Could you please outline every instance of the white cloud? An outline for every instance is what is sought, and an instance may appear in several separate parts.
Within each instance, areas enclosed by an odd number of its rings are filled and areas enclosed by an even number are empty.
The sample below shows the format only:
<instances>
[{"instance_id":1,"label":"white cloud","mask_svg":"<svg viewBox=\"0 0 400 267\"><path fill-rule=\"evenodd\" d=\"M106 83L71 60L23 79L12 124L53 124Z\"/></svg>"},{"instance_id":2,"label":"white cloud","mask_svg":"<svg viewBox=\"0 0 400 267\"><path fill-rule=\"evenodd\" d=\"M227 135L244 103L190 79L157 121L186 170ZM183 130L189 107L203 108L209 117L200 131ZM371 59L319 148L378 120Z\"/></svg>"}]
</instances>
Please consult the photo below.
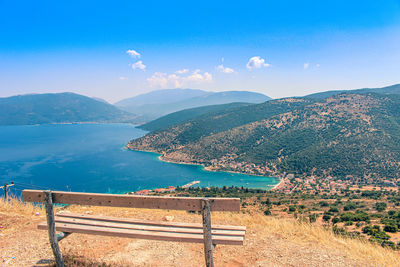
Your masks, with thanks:
<instances>
[{"instance_id":1,"label":"white cloud","mask_svg":"<svg viewBox=\"0 0 400 267\"><path fill-rule=\"evenodd\" d=\"M188 70L190 69L180 69L182 70L178 70L174 73L179 74L184 74L190 71Z\"/></svg>"},{"instance_id":2,"label":"white cloud","mask_svg":"<svg viewBox=\"0 0 400 267\"><path fill-rule=\"evenodd\" d=\"M202 75L199 69L197 69L190 75L186 77L182 77L182 79L187 81L202 82L209 82L212 80L212 76L210 73L206 72L205 71Z\"/></svg>"},{"instance_id":3,"label":"white cloud","mask_svg":"<svg viewBox=\"0 0 400 267\"><path fill-rule=\"evenodd\" d=\"M150 86L155 87L160 87L162 88L167 86L168 84L168 78L166 73L156 72L151 77L146 80L149 82Z\"/></svg>"},{"instance_id":4,"label":"white cloud","mask_svg":"<svg viewBox=\"0 0 400 267\"><path fill-rule=\"evenodd\" d=\"M141 54L134 50L127 50L126 53L133 58L140 58L141 56Z\"/></svg>"},{"instance_id":5,"label":"white cloud","mask_svg":"<svg viewBox=\"0 0 400 267\"><path fill-rule=\"evenodd\" d=\"M120 80L128 80L128 78L123 76L119 77Z\"/></svg>"},{"instance_id":6,"label":"white cloud","mask_svg":"<svg viewBox=\"0 0 400 267\"><path fill-rule=\"evenodd\" d=\"M231 73L235 73L234 69L228 67L224 67L221 63L221 65L219 65L216 67L218 71L229 74Z\"/></svg>"},{"instance_id":7,"label":"white cloud","mask_svg":"<svg viewBox=\"0 0 400 267\"><path fill-rule=\"evenodd\" d=\"M252 69L265 67L269 67L271 65L267 63L266 64L265 59L264 59L259 56L255 56L251 58L250 58L246 66L248 70Z\"/></svg>"},{"instance_id":8,"label":"white cloud","mask_svg":"<svg viewBox=\"0 0 400 267\"><path fill-rule=\"evenodd\" d=\"M319 68L320 66L320 64L316 64L316 67Z\"/></svg>"},{"instance_id":9,"label":"white cloud","mask_svg":"<svg viewBox=\"0 0 400 267\"><path fill-rule=\"evenodd\" d=\"M131 65L131 66L133 70L138 69L140 69L144 71L146 69L146 65L144 65L142 61L139 61L135 63Z\"/></svg>"},{"instance_id":10,"label":"white cloud","mask_svg":"<svg viewBox=\"0 0 400 267\"><path fill-rule=\"evenodd\" d=\"M187 75L183 75L175 73L171 74L156 72L149 78L147 80L151 87L164 88L177 88L190 85L208 82L211 82L213 78L211 74L207 72L203 72L203 74L200 70L196 70L191 73ZM185 72L186 73L189 71Z\"/></svg>"},{"instance_id":11,"label":"white cloud","mask_svg":"<svg viewBox=\"0 0 400 267\"><path fill-rule=\"evenodd\" d=\"M303 66L304 69L308 69L310 65L310 63L304 63Z\"/></svg>"}]
</instances>

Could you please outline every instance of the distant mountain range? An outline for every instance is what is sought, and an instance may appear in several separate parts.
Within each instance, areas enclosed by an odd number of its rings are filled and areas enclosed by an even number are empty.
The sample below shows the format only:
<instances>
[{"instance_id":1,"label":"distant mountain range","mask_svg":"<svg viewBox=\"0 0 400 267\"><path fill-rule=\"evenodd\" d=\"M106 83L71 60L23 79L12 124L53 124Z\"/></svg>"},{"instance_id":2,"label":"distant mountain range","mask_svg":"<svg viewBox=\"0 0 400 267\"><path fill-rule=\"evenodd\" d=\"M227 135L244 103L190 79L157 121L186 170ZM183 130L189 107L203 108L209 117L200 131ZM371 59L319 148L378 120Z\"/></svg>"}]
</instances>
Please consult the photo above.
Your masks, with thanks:
<instances>
[{"instance_id":1,"label":"distant mountain range","mask_svg":"<svg viewBox=\"0 0 400 267\"><path fill-rule=\"evenodd\" d=\"M14 96L5 98L0 98L0 125L16 125L33 124L56 123L85 122L130 122L135 119L135 115L121 110L114 106L88 97L72 93L57 93L55 94L35 94Z\"/></svg>"},{"instance_id":2,"label":"distant mountain range","mask_svg":"<svg viewBox=\"0 0 400 267\"><path fill-rule=\"evenodd\" d=\"M211 92L192 89L167 89L165 90L157 90L120 101L113 105L100 98L93 97L91 98L73 93L43 94L22 95L4 98L0 98L0 110L2 115L0 119L0 125L76 122L127 122L141 124L143 129L153 131L172 126L200 116L206 118L208 113L228 111L232 108L239 107L245 108L251 104L264 103L272 98L258 93L243 91ZM343 93L347 94L351 93L366 94L375 92L386 95L393 94L400 94L400 84L381 88L366 88L354 90L340 90L324 92L308 95L303 99L319 100ZM246 114L236 114L237 123L250 119L260 119L260 113L247 112ZM223 120L219 126L227 125Z\"/></svg>"},{"instance_id":3,"label":"distant mountain range","mask_svg":"<svg viewBox=\"0 0 400 267\"><path fill-rule=\"evenodd\" d=\"M71 93L37 94L21 95L3 98L0 98L0 111L2 115L0 118L0 125L13 125L55 123L84 122L120 122L141 123L148 122L163 115L189 108L216 104L236 102L240 101L245 102L256 103L265 101L271 98L261 94L249 92L235 91L216 93L190 89L173 89L169 90L159 90L144 94L131 98L119 101L116 105L112 105L100 98L92 97L92 98L77 94ZM215 110L223 108L222 107L206 107L202 110L185 111L187 117L197 115L208 110ZM177 124L181 120L176 120Z\"/></svg>"},{"instance_id":4,"label":"distant mountain range","mask_svg":"<svg viewBox=\"0 0 400 267\"><path fill-rule=\"evenodd\" d=\"M259 93L244 91L209 92L200 90L188 89L168 89L164 90L159 90L137 96L119 101L115 105L121 109L138 115L138 122L147 122L155 119L167 114L186 109L210 105L225 104L234 102L251 103L261 103L271 99L270 97Z\"/></svg>"},{"instance_id":5,"label":"distant mountain range","mask_svg":"<svg viewBox=\"0 0 400 267\"><path fill-rule=\"evenodd\" d=\"M177 162L200 163L210 169L236 171L254 174L273 175L292 173L298 176L310 176L310 175L348 179L358 182L372 183L386 179L397 179L400 175L400 95L387 93L389 89L384 89L382 94L368 92L375 89L362 89L355 94L349 91L337 94L330 92L318 97L288 98L268 101L261 104L254 104L211 111L172 125L165 124L165 117L148 124L156 130L143 137L129 142L128 148L162 153L164 159ZM156 124L158 120L168 126L163 128ZM396 85L390 89L396 92Z\"/></svg>"}]
</instances>

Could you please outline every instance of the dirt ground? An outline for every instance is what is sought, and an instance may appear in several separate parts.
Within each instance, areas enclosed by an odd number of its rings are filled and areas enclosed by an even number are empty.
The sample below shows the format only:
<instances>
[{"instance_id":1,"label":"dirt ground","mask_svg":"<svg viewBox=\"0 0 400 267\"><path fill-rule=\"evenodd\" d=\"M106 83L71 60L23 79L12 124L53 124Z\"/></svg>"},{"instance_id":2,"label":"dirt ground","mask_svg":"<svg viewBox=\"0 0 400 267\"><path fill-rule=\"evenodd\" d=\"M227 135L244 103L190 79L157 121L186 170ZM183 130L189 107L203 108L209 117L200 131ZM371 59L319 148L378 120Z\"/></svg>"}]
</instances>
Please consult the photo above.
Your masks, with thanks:
<instances>
[{"instance_id":1,"label":"dirt ground","mask_svg":"<svg viewBox=\"0 0 400 267\"><path fill-rule=\"evenodd\" d=\"M215 266L400 266L400 253L376 246L364 241L336 237L331 232L321 228L308 225L302 225L292 220L277 218L266 216L258 212L247 211L239 213L213 213L213 223L222 224L243 225L247 226L246 238L244 246L236 246L218 245L214 251ZM72 234L59 243L67 266L204 266L203 246L198 244L143 240L76 234ZM37 224L45 219L43 210L22 205L0 203L0 266L52 266L53 259L46 231L36 229ZM196 214L190 214L186 212L111 208L69 206L63 212L79 212L89 214L100 214L104 215L156 220L165 220L165 216L172 216L174 222L201 222L201 217Z\"/></svg>"}]
</instances>

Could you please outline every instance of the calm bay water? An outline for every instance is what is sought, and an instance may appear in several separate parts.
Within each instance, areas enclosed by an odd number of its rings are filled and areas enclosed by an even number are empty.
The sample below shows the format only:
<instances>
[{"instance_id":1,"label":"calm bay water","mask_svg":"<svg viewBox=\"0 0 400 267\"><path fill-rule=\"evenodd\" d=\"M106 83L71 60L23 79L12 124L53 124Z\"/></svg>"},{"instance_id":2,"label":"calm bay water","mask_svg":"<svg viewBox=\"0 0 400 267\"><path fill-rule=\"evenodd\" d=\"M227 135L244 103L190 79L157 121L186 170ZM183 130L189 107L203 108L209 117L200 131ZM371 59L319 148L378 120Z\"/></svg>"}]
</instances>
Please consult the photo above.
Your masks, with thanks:
<instances>
[{"instance_id":1,"label":"calm bay water","mask_svg":"<svg viewBox=\"0 0 400 267\"><path fill-rule=\"evenodd\" d=\"M124 145L131 139L143 136L145 132L128 124L66 124L64 125L9 126L0 126L0 183L15 181L17 185L10 188L11 192L19 194L20 190L26 188L44 189L107 193L119 193L161 187L182 185L195 180L201 181L200 186L241 186L253 188L269 189L278 183L278 179L220 172L212 172L206 171L200 166L169 163L160 161L157 154L151 153L132 151L124 149Z\"/></svg>"}]
</instances>

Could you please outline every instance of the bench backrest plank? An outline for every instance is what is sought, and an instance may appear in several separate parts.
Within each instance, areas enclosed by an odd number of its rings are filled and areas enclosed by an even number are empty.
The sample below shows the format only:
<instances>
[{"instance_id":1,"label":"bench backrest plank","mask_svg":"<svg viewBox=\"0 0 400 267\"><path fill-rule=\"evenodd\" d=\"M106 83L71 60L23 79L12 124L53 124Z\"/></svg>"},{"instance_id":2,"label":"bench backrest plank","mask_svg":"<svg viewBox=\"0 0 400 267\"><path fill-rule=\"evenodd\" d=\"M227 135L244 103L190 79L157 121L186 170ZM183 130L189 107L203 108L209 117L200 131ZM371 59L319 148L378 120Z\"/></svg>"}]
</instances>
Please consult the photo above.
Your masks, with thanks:
<instances>
[{"instance_id":1,"label":"bench backrest plank","mask_svg":"<svg viewBox=\"0 0 400 267\"><path fill-rule=\"evenodd\" d=\"M127 207L135 208L158 209L175 210L198 211L202 210L201 198L191 197L175 197L153 196L120 195L112 194L82 193L74 192L52 191L53 199L53 203L66 204L91 205L96 206ZM211 204L211 211L240 211L240 198L210 198ZM45 202L45 195L44 191L36 190L22 190L23 200L27 202Z\"/></svg>"}]
</instances>

